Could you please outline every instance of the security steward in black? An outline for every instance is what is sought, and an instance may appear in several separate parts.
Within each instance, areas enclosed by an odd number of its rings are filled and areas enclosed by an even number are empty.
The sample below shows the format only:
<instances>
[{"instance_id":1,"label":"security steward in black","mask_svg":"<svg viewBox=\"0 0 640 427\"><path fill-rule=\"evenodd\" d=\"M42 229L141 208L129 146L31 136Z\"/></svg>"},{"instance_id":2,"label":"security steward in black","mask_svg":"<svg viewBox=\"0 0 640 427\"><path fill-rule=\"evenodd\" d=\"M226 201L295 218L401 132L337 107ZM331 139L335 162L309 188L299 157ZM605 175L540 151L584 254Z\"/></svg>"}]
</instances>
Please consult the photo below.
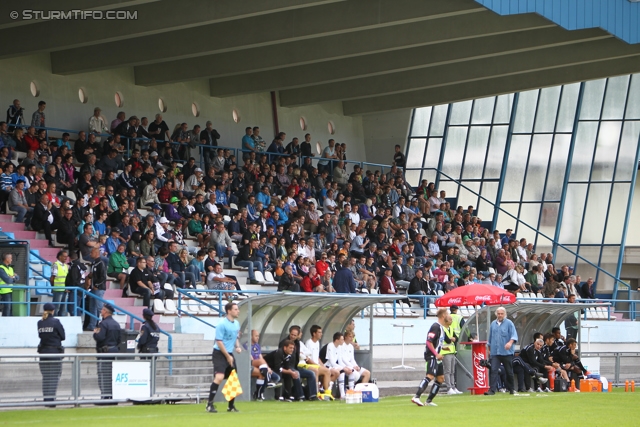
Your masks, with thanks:
<instances>
[{"instance_id":1,"label":"security steward in black","mask_svg":"<svg viewBox=\"0 0 640 427\"><path fill-rule=\"evenodd\" d=\"M44 310L42 318L37 324L40 341L38 348L38 354L64 354L64 349L61 342L65 340L65 331L60 321L53 316L56 308L54 304L46 303L43 308ZM44 402L54 402L62 370L62 357L41 357L39 363L39 368L43 378L42 387ZM46 405L49 407L55 407L55 405Z\"/></svg>"},{"instance_id":2,"label":"security steward in black","mask_svg":"<svg viewBox=\"0 0 640 427\"><path fill-rule=\"evenodd\" d=\"M138 338L138 342L137 346L139 353L158 353L158 342L160 338L160 329L153 319L154 312L146 307L143 311L143 317L145 321L141 328Z\"/></svg>"},{"instance_id":3,"label":"security steward in black","mask_svg":"<svg viewBox=\"0 0 640 427\"><path fill-rule=\"evenodd\" d=\"M112 316L115 309L109 304L104 304L101 311L102 320L94 330L93 338L96 342L96 349L97 353L118 353L118 346L120 341L121 331L121 327ZM100 356L98 363L98 380L101 393L102 399L112 399L112 361L116 357L108 356Z\"/></svg>"}]
</instances>

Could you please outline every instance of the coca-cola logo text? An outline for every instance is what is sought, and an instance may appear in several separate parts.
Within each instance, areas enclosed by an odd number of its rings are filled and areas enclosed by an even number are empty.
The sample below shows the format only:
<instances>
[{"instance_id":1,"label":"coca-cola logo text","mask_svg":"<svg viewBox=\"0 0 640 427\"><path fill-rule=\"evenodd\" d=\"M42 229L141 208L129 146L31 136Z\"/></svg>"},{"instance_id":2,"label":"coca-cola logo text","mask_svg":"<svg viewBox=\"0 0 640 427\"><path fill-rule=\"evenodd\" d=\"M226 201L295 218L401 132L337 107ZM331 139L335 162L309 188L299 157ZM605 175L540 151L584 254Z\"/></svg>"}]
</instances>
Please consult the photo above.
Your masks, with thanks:
<instances>
[{"instance_id":1,"label":"coca-cola logo text","mask_svg":"<svg viewBox=\"0 0 640 427\"><path fill-rule=\"evenodd\" d=\"M475 376L475 388L488 388L488 382L487 369L480 365L480 361L485 359L484 353L477 352L473 352L472 357L473 355L473 361Z\"/></svg>"},{"instance_id":2,"label":"coca-cola logo text","mask_svg":"<svg viewBox=\"0 0 640 427\"><path fill-rule=\"evenodd\" d=\"M453 305L456 304L461 304L462 302L462 298L460 297L456 297L458 298L451 298L448 300L449 304Z\"/></svg>"},{"instance_id":3,"label":"coca-cola logo text","mask_svg":"<svg viewBox=\"0 0 640 427\"><path fill-rule=\"evenodd\" d=\"M482 296L478 295L479 296L475 296L475 301L478 302L486 302L491 301L492 297L490 295L486 295Z\"/></svg>"}]
</instances>

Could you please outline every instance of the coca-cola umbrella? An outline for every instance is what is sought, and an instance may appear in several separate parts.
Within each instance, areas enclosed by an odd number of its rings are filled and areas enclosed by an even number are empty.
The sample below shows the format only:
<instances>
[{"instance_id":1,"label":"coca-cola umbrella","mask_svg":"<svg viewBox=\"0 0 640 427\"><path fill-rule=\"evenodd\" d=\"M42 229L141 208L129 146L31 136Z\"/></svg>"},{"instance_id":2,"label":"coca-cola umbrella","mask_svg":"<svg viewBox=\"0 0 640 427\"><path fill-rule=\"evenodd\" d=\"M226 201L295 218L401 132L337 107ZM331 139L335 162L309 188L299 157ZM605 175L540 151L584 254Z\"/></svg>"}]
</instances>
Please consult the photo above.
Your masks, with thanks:
<instances>
[{"instance_id":1,"label":"coca-cola umbrella","mask_svg":"<svg viewBox=\"0 0 640 427\"><path fill-rule=\"evenodd\" d=\"M465 306L471 305L476 306L484 304L487 305L502 305L511 304L516 301L515 295L503 289L492 285L476 284L459 287L436 299L435 303L436 307ZM475 310L477 335L479 339L478 312L479 311Z\"/></svg>"}]
</instances>

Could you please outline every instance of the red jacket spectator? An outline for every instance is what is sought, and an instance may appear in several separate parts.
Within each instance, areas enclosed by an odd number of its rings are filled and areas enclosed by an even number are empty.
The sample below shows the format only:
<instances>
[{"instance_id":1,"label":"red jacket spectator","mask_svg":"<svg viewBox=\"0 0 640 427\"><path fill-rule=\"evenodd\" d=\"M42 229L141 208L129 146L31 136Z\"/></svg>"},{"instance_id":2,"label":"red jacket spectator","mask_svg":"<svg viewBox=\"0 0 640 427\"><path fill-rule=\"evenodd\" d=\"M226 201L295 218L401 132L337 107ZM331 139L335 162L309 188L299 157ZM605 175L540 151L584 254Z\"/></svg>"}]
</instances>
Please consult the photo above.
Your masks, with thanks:
<instances>
[{"instance_id":1,"label":"red jacket spectator","mask_svg":"<svg viewBox=\"0 0 640 427\"><path fill-rule=\"evenodd\" d=\"M313 292L314 289L319 286L322 286L321 281L320 275L316 275L313 279L308 275L303 278L303 279L300 285L302 291L307 292Z\"/></svg>"},{"instance_id":2,"label":"red jacket spectator","mask_svg":"<svg viewBox=\"0 0 640 427\"><path fill-rule=\"evenodd\" d=\"M24 134L24 139L28 150L38 151L40 148L40 143L37 138L36 136L32 136L28 134Z\"/></svg>"},{"instance_id":3,"label":"red jacket spectator","mask_svg":"<svg viewBox=\"0 0 640 427\"><path fill-rule=\"evenodd\" d=\"M382 278L379 287L380 294L397 294L397 287L395 282L393 278L389 275L385 274Z\"/></svg>"},{"instance_id":4,"label":"red jacket spectator","mask_svg":"<svg viewBox=\"0 0 640 427\"><path fill-rule=\"evenodd\" d=\"M318 260L315 265L319 276L322 277L323 277L327 269L328 270L329 269L329 265L327 262L320 260Z\"/></svg>"}]
</instances>

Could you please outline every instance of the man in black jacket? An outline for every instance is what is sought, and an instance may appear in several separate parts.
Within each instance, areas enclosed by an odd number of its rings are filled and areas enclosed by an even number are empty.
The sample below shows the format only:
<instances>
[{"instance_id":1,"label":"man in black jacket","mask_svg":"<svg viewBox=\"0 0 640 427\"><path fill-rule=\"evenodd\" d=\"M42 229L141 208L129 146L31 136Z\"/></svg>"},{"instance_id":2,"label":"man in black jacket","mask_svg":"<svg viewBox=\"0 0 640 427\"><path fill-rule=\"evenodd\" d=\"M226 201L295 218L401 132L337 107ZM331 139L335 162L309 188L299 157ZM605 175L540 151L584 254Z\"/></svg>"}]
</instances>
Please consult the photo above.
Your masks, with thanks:
<instances>
[{"instance_id":1,"label":"man in black jacket","mask_svg":"<svg viewBox=\"0 0 640 427\"><path fill-rule=\"evenodd\" d=\"M280 343L279 349L264 356L265 361L271 370L279 374L283 379L284 396L275 396L281 401L295 401L295 396L291 395L293 386L298 397L303 396L301 381L299 372L295 370L295 366L292 361L295 350L295 345L293 341L286 339Z\"/></svg>"},{"instance_id":2,"label":"man in black jacket","mask_svg":"<svg viewBox=\"0 0 640 427\"><path fill-rule=\"evenodd\" d=\"M428 283L423 277L424 273L422 268L415 271L415 277L411 281L408 288L408 295L431 295L431 291ZM426 298L420 298L420 307L424 309Z\"/></svg>"},{"instance_id":3,"label":"man in black jacket","mask_svg":"<svg viewBox=\"0 0 640 427\"><path fill-rule=\"evenodd\" d=\"M98 246L96 246L91 249L91 258L94 260L89 269L89 273L91 280L90 292L96 297L103 298L106 290L107 272L107 268L100 255L100 250ZM88 311L94 316L89 315L85 316L85 322L86 326L85 330L93 330L96 326L98 315L102 312L103 302L96 298L90 298Z\"/></svg>"},{"instance_id":4,"label":"man in black jacket","mask_svg":"<svg viewBox=\"0 0 640 427\"><path fill-rule=\"evenodd\" d=\"M541 351L544 344L542 338L542 334L538 332L534 334L534 342L525 347L520 351L519 355L513 359L513 370L518 379L518 392L530 391L534 392L549 391L548 388L542 389L548 381L546 377L547 370L545 366L544 359ZM531 381L532 377L534 381L532 386ZM538 385L536 388L536 382Z\"/></svg>"},{"instance_id":5,"label":"man in black jacket","mask_svg":"<svg viewBox=\"0 0 640 427\"><path fill-rule=\"evenodd\" d=\"M38 231L44 233L49 243L49 246L53 247L52 236L52 231L56 228L54 224L54 215L51 209L52 205L46 194L40 197L40 202L36 204L31 222L31 226L34 231Z\"/></svg>"},{"instance_id":6,"label":"man in black jacket","mask_svg":"<svg viewBox=\"0 0 640 427\"><path fill-rule=\"evenodd\" d=\"M264 268L257 255L259 242L257 239L252 239L249 243L243 246L236 257L235 264L243 267L247 267L251 284L258 284L254 272L257 269L260 273L264 274Z\"/></svg>"},{"instance_id":7,"label":"man in black jacket","mask_svg":"<svg viewBox=\"0 0 640 427\"><path fill-rule=\"evenodd\" d=\"M115 309L109 304L105 304L101 309L102 320L94 330L93 338L96 342L96 351L99 353L117 353L120 340L121 329L119 324L112 316ZM112 360L115 358L108 356L99 357L98 367L98 380L102 399L112 399Z\"/></svg>"},{"instance_id":8,"label":"man in black jacket","mask_svg":"<svg viewBox=\"0 0 640 427\"><path fill-rule=\"evenodd\" d=\"M314 372L301 366L300 365L300 350L301 344L298 338L301 334L301 328L296 325L292 325L289 329L289 338L282 341L279 346L283 347L286 341L291 341L294 345L295 349L292 355L291 362L291 370L296 371L299 375L300 379L305 378L307 379L307 383L309 400L318 400L317 393L317 379ZM303 393L298 393L298 397L301 401L305 398ZM285 394L287 390L286 380L283 384L285 388ZM307 362L303 360L302 362L303 366Z\"/></svg>"},{"instance_id":9,"label":"man in black jacket","mask_svg":"<svg viewBox=\"0 0 640 427\"><path fill-rule=\"evenodd\" d=\"M77 233L76 228L78 224L76 222L73 218L73 210L70 208L64 212L64 214L61 219L57 232L57 242L67 244L70 252L73 252L76 248L75 238Z\"/></svg>"},{"instance_id":10,"label":"man in black jacket","mask_svg":"<svg viewBox=\"0 0 640 427\"><path fill-rule=\"evenodd\" d=\"M576 388L579 389L581 376L586 374L586 369L582 364L576 351L577 347L577 341L573 338L568 338L565 345L557 349L554 354L554 360L558 362L565 371L566 369L569 379L574 379Z\"/></svg>"}]
</instances>

